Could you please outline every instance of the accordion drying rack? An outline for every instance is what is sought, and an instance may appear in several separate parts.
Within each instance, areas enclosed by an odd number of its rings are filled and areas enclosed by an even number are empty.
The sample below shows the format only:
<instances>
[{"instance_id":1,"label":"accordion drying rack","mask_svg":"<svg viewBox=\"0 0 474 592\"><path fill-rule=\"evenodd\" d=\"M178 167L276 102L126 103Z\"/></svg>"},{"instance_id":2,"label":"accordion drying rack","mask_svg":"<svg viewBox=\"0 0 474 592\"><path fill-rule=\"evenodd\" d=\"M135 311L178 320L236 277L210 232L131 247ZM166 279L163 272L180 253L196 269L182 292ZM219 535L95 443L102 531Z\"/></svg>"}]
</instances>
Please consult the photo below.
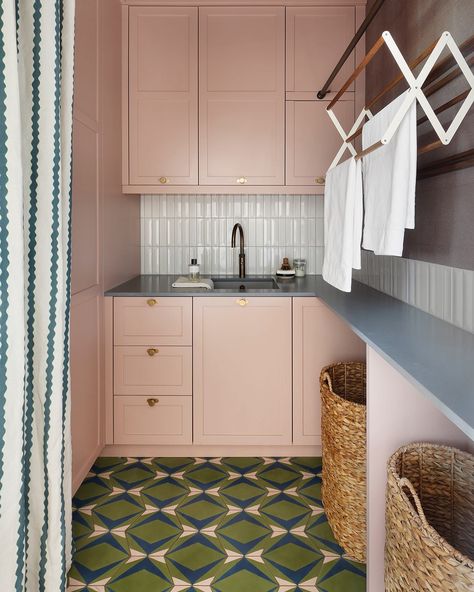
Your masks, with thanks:
<instances>
[{"instance_id":1,"label":"accordion drying rack","mask_svg":"<svg viewBox=\"0 0 474 592\"><path fill-rule=\"evenodd\" d=\"M418 153L423 154L450 143L474 102L474 77L471 68L474 63L474 36L458 46L449 32L443 32L440 38L424 49L422 53L409 63L407 63L390 33L386 30L378 39L340 89L327 107L327 112L342 139L342 144L329 168L337 166L347 149L357 160L389 143L412 104L417 102L425 114L417 120L418 126L429 121L438 139L420 147ZM384 46L388 49L395 61L400 71L381 91L366 104L347 133L340 123L333 109L349 87ZM354 141L362 132L362 127L365 120L373 117L372 109L383 97L404 79L409 86L401 105L380 140L364 149L358 151L354 145ZM474 150L468 150L462 153L433 162L419 171L419 179L474 165ZM433 110L427 98L461 75L465 77L469 88ZM460 103L460 107L446 130L437 115ZM437 62L445 47L450 51L450 55ZM418 75L414 75L414 69L424 62Z\"/></svg>"}]
</instances>

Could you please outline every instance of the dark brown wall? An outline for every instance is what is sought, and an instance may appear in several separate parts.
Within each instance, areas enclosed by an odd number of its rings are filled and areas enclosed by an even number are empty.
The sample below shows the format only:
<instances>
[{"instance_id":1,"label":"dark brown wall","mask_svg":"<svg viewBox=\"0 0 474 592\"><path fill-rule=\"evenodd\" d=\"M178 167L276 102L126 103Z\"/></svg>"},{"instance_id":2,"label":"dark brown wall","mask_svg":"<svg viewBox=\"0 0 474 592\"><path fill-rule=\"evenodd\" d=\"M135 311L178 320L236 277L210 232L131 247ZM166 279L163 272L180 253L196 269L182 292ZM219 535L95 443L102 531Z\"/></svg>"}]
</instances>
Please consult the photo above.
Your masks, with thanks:
<instances>
[{"instance_id":1,"label":"dark brown wall","mask_svg":"<svg viewBox=\"0 0 474 592\"><path fill-rule=\"evenodd\" d=\"M418 181L416 204L416 229L406 233L404 257L422 260L468 269L474 269L474 167ZM474 0L386 0L381 10L368 29L367 38L367 49L371 47L379 35L386 29L392 34L406 60L410 61L445 31L449 31L459 45L474 33ZM398 69L387 49L382 49L367 69L366 94L368 101L397 73ZM474 148L474 109L473 107L451 143L419 158L419 165L466 150ZM468 88L464 77L460 78L429 98L434 108ZM419 146L433 138L429 123L419 127ZM445 113L442 120L443 124L449 123L460 105ZM401 83L390 98L402 92L406 87ZM368 0L369 9L375 0Z\"/></svg>"}]
</instances>

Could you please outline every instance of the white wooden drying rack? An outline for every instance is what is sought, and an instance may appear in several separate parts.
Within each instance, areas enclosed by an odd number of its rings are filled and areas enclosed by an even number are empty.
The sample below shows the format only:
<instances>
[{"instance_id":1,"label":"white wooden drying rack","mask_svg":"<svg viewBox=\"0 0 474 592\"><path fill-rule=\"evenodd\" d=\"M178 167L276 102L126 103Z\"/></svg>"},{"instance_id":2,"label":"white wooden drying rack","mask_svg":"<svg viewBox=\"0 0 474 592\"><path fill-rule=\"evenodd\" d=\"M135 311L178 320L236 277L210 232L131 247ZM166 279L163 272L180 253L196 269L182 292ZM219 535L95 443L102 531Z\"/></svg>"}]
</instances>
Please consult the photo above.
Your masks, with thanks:
<instances>
[{"instance_id":1,"label":"white wooden drying rack","mask_svg":"<svg viewBox=\"0 0 474 592\"><path fill-rule=\"evenodd\" d=\"M411 68L404 58L390 33L385 30L330 103L326 110L341 137L343 142L329 168L336 167L347 149L354 158L359 159L391 141L403 119L413 102L418 101L426 116L438 136L439 140L421 148L418 152L426 152L440 146L449 144L466 116L474 101L474 76L469 65L449 32L443 32L439 39L425 50L412 63L413 68L425 59L427 60L416 78ZM347 89L384 45L388 48L399 68L401 73L379 93L376 98L363 108L350 130L346 133L332 109ZM470 90L462 93L435 110L431 106L422 88L445 47L449 49L455 61L468 83ZM395 115L381 139L365 149L357 152L353 144L354 139L362 132L361 126L365 120L373 117L370 107L404 78L409 87L404 100ZM463 103L446 131L436 114L461 101Z\"/></svg>"}]
</instances>

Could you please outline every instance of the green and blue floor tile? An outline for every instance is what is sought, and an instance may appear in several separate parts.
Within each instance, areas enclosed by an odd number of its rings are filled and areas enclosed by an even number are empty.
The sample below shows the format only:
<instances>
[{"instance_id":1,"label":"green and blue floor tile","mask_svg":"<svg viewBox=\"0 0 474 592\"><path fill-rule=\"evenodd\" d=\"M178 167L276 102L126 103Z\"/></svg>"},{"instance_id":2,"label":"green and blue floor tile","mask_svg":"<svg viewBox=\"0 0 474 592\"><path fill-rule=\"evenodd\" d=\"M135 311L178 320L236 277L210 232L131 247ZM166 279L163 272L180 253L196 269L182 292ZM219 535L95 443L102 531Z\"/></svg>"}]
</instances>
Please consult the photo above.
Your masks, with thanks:
<instances>
[{"instance_id":1,"label":"green and blue floor tile","mask_svg":"<svg viewBox=\"0 0 474 592\"><path fill-rule=\"evenodd\" d=\"M365 592L365 566L349 557L334 539L321 502L321 458L267 458L99 458L73 500L74 561L69 574L68 592Z\"/></svg>"}]
</instances>

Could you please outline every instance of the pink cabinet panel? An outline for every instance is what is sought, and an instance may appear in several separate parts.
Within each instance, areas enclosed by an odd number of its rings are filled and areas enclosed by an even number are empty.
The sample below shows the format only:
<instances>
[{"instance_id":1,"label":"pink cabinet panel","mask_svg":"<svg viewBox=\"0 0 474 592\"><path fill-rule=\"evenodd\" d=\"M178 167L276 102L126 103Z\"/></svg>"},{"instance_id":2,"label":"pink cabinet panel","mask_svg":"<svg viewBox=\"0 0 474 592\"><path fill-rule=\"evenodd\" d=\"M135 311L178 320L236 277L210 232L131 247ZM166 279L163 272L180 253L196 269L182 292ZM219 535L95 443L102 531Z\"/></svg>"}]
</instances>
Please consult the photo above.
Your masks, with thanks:
<instances>
[{"instance_id":1,"label":"pink cabinet panel","mask_svg":"<svg viewBox=\"0 0 474 592\"><path fill-rule=\"evenodd\" d=\"M192 347L159 347L151 346L115 346L114 351L114 394L119 395L155 395L192 396Z\"/></svg>"},{"instance_id":2,"label":"pink cabinet panel","mask_svg":"<svg viewBox=\"0 0 474 592\"><path fill-rule=\"evenodd\" d=\"M200 11L199 45L200 51L199 89L200 95L200 149L200 165L199 184L218 185L284 185L284 42L284 7L202 7Z\"/></svg>"},{"instance_id":3,"label":"pink cabinet panel","mask_svg":"<svg viewBox=\"0 0 474 592\"><path fill-rule=\"evenodd\" d=\"M194 345L193 349L194 371L194 443L199 444L291 444L292 395L291 374L292 345L291 340L291 298L253 297L242 299L232 297L194 298Z\"/></svg>"},{"instance_id":4,"label":"pink cabinet panel","mask_svg":"<svg viewBox=\"0 0 474 592\"><path fill-rule=\"evenodd\" d=\"M170 396L157 398L116 396L114 400L114 444L143 444L147 445L192 444L192 398Z\"/></svg>"},{"instance_id":5,"label":"pink cabinet panel","mask_svg":"<svg viewBox=\"0 0 474 592\"><path fill-rule=\"evenodd\" d=\"M198 184L197 160L198 143L197 110L197 8L191 7L131 7L129 12L129 184L155 185L162 184Z\"/></svg>"},{"instance_id":6,"label":"pink cabinet panel","mask_svg":"<svg viewBox=\"0 0 474 592\"><path fill-rule=\"evenodd\" d=\"M313 96L322 86L339 56L343 53L355 33L356 23L355 6L308 6L306 7L288 7L286 14L287 45L286 54L286 90L292 92L311 92ZM330 90L337 91L355 68L355 58L353 53L342 68L332 85Z\"/></svg>"},{"instance_id":7,"label":"pink cabinet panel","mask_svg":"<svg viewBox=\"0 0 474 592\"><path fill-rule=\"evenodd\" d=\"M324 185L324 177L335 155L342 144L342 140L326 111L327 101L287 101L287 128L286 185ZM354 121L354 101L340 101L335 109L335 113L344 129L349 130Z\"/></svg>"},{"instance_id":8,"label":"pink cabinet panel","mask_svg":"<svg viewBox=\"0 0 474 592\"><path fill-rule=\"evenodd\" d=\"M317 298L293 298L293 443L303 445L321 444L319 376L321 369L328 364L339 361L363 361L365 357L365 343L356 336L347 324L328 308Z\"/></svg>"},{"instance_id":9,"label":"pink cabinet panel","mask_svg":"<svg viewBox=\"0 0 474 592\"><path fill-rule=\"evenodd\" d=\"M114 345L192 345L192 298L184 297L150 298L126 297L114 298Z\"/></svg>"}]
</instances>

